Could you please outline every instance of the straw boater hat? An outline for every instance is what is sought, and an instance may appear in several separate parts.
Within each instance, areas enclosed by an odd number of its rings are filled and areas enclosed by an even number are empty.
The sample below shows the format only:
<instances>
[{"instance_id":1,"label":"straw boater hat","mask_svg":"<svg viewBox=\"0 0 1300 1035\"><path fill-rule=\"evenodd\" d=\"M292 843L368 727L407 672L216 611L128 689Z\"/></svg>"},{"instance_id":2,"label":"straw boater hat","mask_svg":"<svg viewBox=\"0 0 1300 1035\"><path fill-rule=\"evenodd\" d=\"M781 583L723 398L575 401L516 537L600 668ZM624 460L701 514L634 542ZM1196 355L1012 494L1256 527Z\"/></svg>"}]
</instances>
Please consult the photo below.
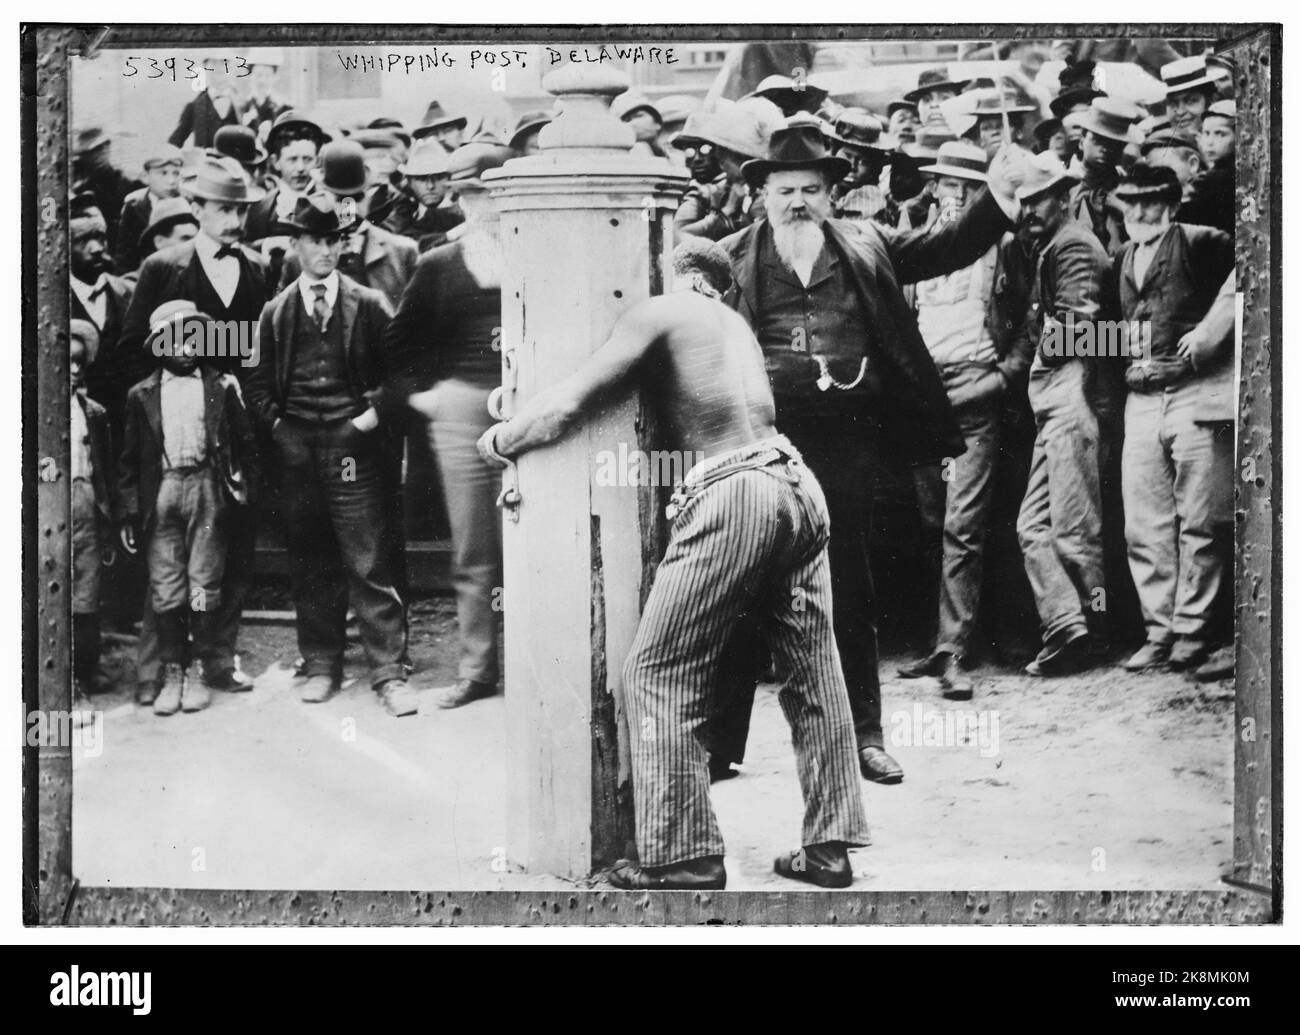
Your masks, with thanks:
<instances>
[{"instance_id":1,"label":"straw boater hat","mask_svg":"<svg viewBox=\"0 0 1300 1035\"><path fill-rule=\"evenodd\" d=\"M1021 186L1016 189L1015 194L1020 201L1028 201L1064 183L1072 184L1078 181L1079 177L1067 169L1055 152L1046 151L1032 157L1028 162L1026 176Z\"/></svg>"},{"instance_id":2,"label":"straw boater hat","mask_svg":"<svg viewBox=\"0 0 1300 1035\"><path fill-rule=\"evenodd\" d=\"M833 183L843 179L852 167L846 159L829 153L819 120L814 117L801 114L789 118L783 127L772 133L765 158L750 159L741 166L742 175L752 184L759 184L774 170L813 168L824 170Z\"/></svg>"},{"instance_id":3,"label":"straw boater hat","mask_svg":"<svg viewBox=\"0 0 1300 1035\"><path fill-rule=\"evenodd\" d=\"M1141 137L1134 125L1144 117L1142 109L1132 103L1109 97L1100 97L1093 100L1088 111L1082 114L1079 124L1085 129L1099 136L1124 143L1141 143Z\"/></svg>"},{"instance_id":4,"label":"straw boater hat","mask_svg":"<svg viewBox=\"0 0 1300 1035\"><path fill-rule=\"evenodd\" d=\"M278 232L290 235L309 234L314 236L341 235L351 232L359 227L360 219L353 211L353 219L345 225L339 218L340 206L332 195L319 193L299 198L291 215L277 222Z\"/></svg>"},{"instance_id":5,"label":"straw boater hat","mask_svg":"<svg viewBox=\"0 0 1300 1035\"><path fill-rule=\"evenodd\" d=\"M150 248L153 236L168 232L176 225L183 222L189 222L197 225L197 221L187 201L180 197L166 199L154 205L151 210L149 223L140 235L138 244L142 248Z\"/></svg>"},{"instance_id":6,"label":"straw boater hat","mask_svg":"<svg viewBox=\"0 0 1300 1035\"><path fill-rule=\"evenodd\" d=\"M921 169L925 175L936 176L950 176L987 183L988 158L982 148L964 141L952 141L943 144L939 149L936 162Z\"/></svg>"},{"instance_id":7,"label":"straw boater hat","mask_svg":"<svg viewBox=\"0 0 1300 1035\"><path fill-rule=\"evenodd\" d=\"M407 177L439 176L448 175L449 170L448 160L450 156L446 150L437 140L427 139L417 140L407 161L398 167L398 171Z\"/></svg>"},{"instance_id":8,"label":"straw boater hat","mask_svg":"<svg viewBox=\"0 0 1300 1035\"><path fill-rule=\"evenodd\" d=\"M206 155L181 179L181 193L190 198L234 203L249 204L262 200L266 191L250 183L243 169L232 159Z\"/></svg>"},{"instance_id":9,"label":"straw boater hat","mask_svg":"<svg viewBox=\"0 0 1300 1035\"><path fill-rule=\"evenodd\" d=\"M438 100L433 100L429 104L420 126L411 133L414 139L419 140L432 135L437 129L455 127L465 128L468 123L467 117L462 115L453 115L445 111Z\"/></svg>"},{"instance_id":10,"label":"straw boater hat","mask_svg":"<svg viewBox=\"0 0 1300 1035\"><path fill-rule=\"evenodd\" d=\"M937 90L948 90L958 94L966 86L969 80L955 80L951 78L946 68L938 68L920 72L917 88L904 94L904 100L916 104L926 93Z\"/></svg>"},{"instance_id":11,"label":"straw boater hat","mask_svg":"<svg viewBox=\"0 0 1300 1035\"><path fill-rule=\"evenodd\" d=\"M1138 161L1127 173L1113 191L1115 197L1122 200L1166 200L1172 204L1182 200L1182 187L1174 170L1164 166L1153 166L1144 161Z\"/></svg>"},{"instance_id":12,"label":"straw boater hat","mask_svg":"<svg viewBox=\"0 0 1300 1035\"><path fill-rule=\"evenodd\" d=\"M1191 57L1182 58L1163 65L1160 70L1161 78L1169 95L1204 87L1215 88L1218 79L1209 71L1204 54Z\"/></svg>"}]
</instances>

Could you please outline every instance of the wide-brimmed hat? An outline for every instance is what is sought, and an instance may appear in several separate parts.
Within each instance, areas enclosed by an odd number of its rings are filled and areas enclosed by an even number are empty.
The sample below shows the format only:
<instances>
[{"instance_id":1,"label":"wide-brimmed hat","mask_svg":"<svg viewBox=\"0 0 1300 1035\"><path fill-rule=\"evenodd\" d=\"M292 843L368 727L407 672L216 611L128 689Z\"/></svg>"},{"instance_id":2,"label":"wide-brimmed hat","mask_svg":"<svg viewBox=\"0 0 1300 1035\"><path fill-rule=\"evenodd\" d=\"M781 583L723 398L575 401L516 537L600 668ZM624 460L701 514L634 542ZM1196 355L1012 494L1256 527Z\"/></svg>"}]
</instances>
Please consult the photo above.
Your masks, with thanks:
<instances>
[{"instance_id":1,"label":"wide-brimmed hat","mask_svg":"<svg viewBox=\"0 0 1300 1035\"><path fill-rule=\"evenodd\" d=\"M448 168L451 189L458 191L477 189L487 189L481 178L484 172L501 166L517 154L506 145L488 143L481 141L473 141L458 148L449 155Z\"/></svg>"},{"instance_id":2,"label":"wide-brimmed hat","mask_svg":"<svg viewBox=\"0 0 1300 1035\"><path fill-rule=\"evenodd\" d=\"M787 76L774 74L765 77L748 96L753 97L761 97L771 101L785 113L802 111L811 113L817 110L828 95L828 91L806 79L797 81Z\"/></svg>"},{"instance_id":3,"label":"wide-brimmed hat","mask_svg":"<svg viewBox=\"0 0 1300 1035\"><path fill-rule=\"evenodd\" d=\"M1033 156L1026 164L1026 173L1024 181L1015 191L1016 198L1022 201L1027 201L1052 189L1065 182L1074 183L1081 178L1067 168L1056 153L1049 150Z\"/></svg>"},{"instance_id":4,"label":"wide-brimmed hat","mask_svg":"<svg viewBox=\"0 0 1300 1035\"><path fill-rule=\"evenodd\" d=\"M321 185L324 190L337 196L351 196L360 194L366 190L368 178L365 162L364 147L352 139L328 143L320 152Z\"/></svg>"},{"instance_id":5,"label":"wide-brimmed hat","mask_svg":"<svg viewBox=\"0 0 1300 1035\"><path fill-rule=\"evenodd\" d=\"M918 131L916 140L912 143L903 145L903 153L909 157L918 168L925 167L937 160L939 152L944 144L960 139L945 125L942 127L924 126Z\"/></svg>"},{"instance_id":6,"label":"wide-brimmed hat","mask_svg":"<svg viewBox=\"0 0 1300 1035\"><path fill-rule=\"evenodd\" d=\"M417 140L406 162L398 167L398 171L407 176L440 176L449 174L449 154L442 144L432 138Z\"/></svg>"},{"instance_id":7,"label":"wide-brimmed hat","mask_svg":"<svg viewBox=\"0 0 1300 1035\"><path fill-rule=\"evenodd\" d=\"M304 132L316 141L318 148L332 140L332 136L324 131L318 123L290 109L281 113L273 122L267 136L267 147L274 150L278 137L291 131Z\"/></svg>"},{"instance_id":8,"label":"wide-brimmed hat","mask_svg":"<svg viewBox=\"0 0 1300 1035\"><path fill-rule=\"evenodd\" d=\"M871 150L888 154L891 141L887 136L882 140L885 128L881 119L862 108L845 108L835 117L829 135L832 140L840 144L862 150Z\"/></svg>"},{"instance_id":9,"label":"wide-brimmed hat","mask_svg":"<svg viewBox=\"0 0 1300 1035\"><path fill-rule=\"evenodd\" d=\"M926 175L941 176L951 176L979 182L987 182L988 157L983 149L973 144L959 140L945 143L940 147L935 162L927 166L922 170Z\"/></svg>"},{"instance_id":10,"label":"wide-brimmed hat","mask_svg":"<svg viewBox=\"0 0 1300 1035\"><path fill-rule=\"evenodd\" d=\"M214 135L212 149L222 156L232 158L244 165L259 165L267 159L268 153L258 139L255 131L249 127L241 125L222 126Z\"/></svg>"},{"instance_id":11,"label":"wide-brimmed hat","mask_svg":"<svg viewBox=\"0 0 1300 1035\"><path fill-rule=\"evenodd\" d=\"M455 115L448 113L437 99L430 101L420 125L411 133L414 139L419 140L429 136L439 129L457 126L464 128L468 123L468 118L463 115Z\"/></svg>"},{"instance_id":12,"label":"wide-brimmed hat","mask_svg":"<svg viewBox=\"0 0 1300 1035\"><path fill-rule=\"evenodd\" d=\"M167 232L174 226L182 222L191 222L197 226L197 221L187 201L180 197L166 199L153 205L151 209L149 223L140 235L138 243L141 248L151 247L151 242L154 235Z\"/></svg>"},{"instance_id":13,"label":"wide-brimmed hat","mask_svg":"<svg viewBox=\"0 0 1300 1035\"><path fill-rule=\"evenodd\" d=\"M260 200L266 195L264 190L252 184L241 166L232 159L205 154L181 180L181 191L187 197L224 202L250 204Z\"/></svg>"},{"instance_id":14,"label":"wide-brimmed hat","mask_svg":"<svg viewBox=\"0 0 1300 1035\"><path fill-rule=\"evenodd\" d=\"M1091 86L1077 86L1063 91L1056 97L1049 102L1049 108L1053 115L1062 119L1075 106L1079 104L1090 104L1096 98L1107 97L1106 93Z\"/></svg>"},{"instance_id":15,"label":"wide-brimmed hat","mask_svg":"<svg viewBox=\"0 0 1300 1035\"><path fill-rule=\"evenodd\" d=\"M1215 87L1217 83L1217 77L1210 72L1204 55L1181 58L1163 65L1159 71L1168 95L1208 86Z\"/></svg>"},{"instance_id":16,"label":"wide-brimmed hat","mask_svg":"<svg viewBox=\"0 0 1300 1035\"><path fill-rule=\"evenodd\" d=\"M143 346L146 352L152 352L157 338L165 333L172 333L174 342L180 340L186 324L193 322L209 323L213 322L213 318L198 307L196 303L187 299L174 299L158 305L150 314L148 323L150 329L144 341Z\"/></svg>"},{"instance_id":17,"label":"wide-brimmed hat","mask_svg":"<svg viewBox=\"0 0 1300 1035\"><path fill-rule=\"evenodd\" d=\"M340 206L336 197L325 192L299 197L291 216L277 221L277 232L290 235L309 234L314 236L341 235L349 233L357 228L361 221L359 214L353 208L350 221L345 223L340 220Z\"/></svg>"},{"instance_id":18,"label":"wide-brimmed hat","mask_svg":"<svg viewBox=\"0 0 1300 1035\"><path fill-rule=\"evenodd\" d=\"M146 170L169 165L184 166L184 154L179 148L167 143L161 143L153 146L147 154L142 163L142 168Z\"/></svg>"},{"instance_id":19,"label":"wide-brimmed hat","mask_svg":"<svg viewBox=\"0 0 1300 1035\"><path fill-rule=\"evenodd\" d=\"M968 91L961 96L971 99L967 102L970 106L963 109L965 114L980 117L999 117L1004 110L1009 114L1037 112L1038 106L1019 89L1005 86L1000 91L995 84Z\"/></svg>"},{"instance_id":20,"label":"wide-brimmed hat","mask_svg":"<svg viewBox=\"0 0 1300 1035\"><path fill-rule=\"evenodd\" d=\"M407 147L411 146L412 137L399 120L393 117L381 116L370 121L364 128L371 130L387 130L395 136Z\"/></svg>"},{"instance_id":21,"label":"wide-brimmed hat","mask_svg":"<svg viewBox=\"0 0 1300 1035\"><path fill-rule=\"evenodd\" d=\"M711 108L703 108L690 116L682 132L674 141L675 146L686 148L694 140L725 148L748 158L759 158L766 153L770 134L762 118L751 108L729 100L720 100Z\"/></svg>"},{"instance_id":22,"label":"wide-brimmed hat","mask_svg":"<svg viewBox=\"0 0 1300 1035\"><path fill-rule=\"evenodd\" d=\"M920 72L917 88L904 94L904 100L917 103L925 93L937 90L950 90L954 92L960 92L966 85L969 80L955 80L951 78L946 68L937 68Z\"/></svg>"},{"instance_id":23,"label":"wide-brimmed hat","mask_svg":"<svg viewBox=\"0 0 1300 1035\"><path fill-rule=\"evenodd\" d=\"M86 356L83 366L88 366L94 362L99 348L99 333L94 324L87 320L73 319L69 321L69 338L82 341L85 348Z\"/></svg>"},{"instance_id":24,"label":"wide-brimmed hat","mask_svg":"<svg viewBox=\"0 0 1300 1035\"><path fill-rule=\"evenodd\" d=\"M1113 192L1114 197L1124 200L1135 200L1141 198L1156 200L1162 198L1172 203L1181 201L1182 195L1182 187L1174 170L1168 167L1152 165L1145 161L1137 161L1121 179Z\"/></svg>"},{"instance_id":25,"label":"wide-brimmed hat","mask_svg":"<svg viewBox=\"0 0 1300 1035\"><path fill-rule=\"evenodd\" d=\"M843 179L852 168L847 160L828 151L820 122L814 117L800 114L787 119L785 125L772 133L765 157L752 159L741 166L742 175L751 183L760 183L774 170L813 168L824 170L833 183Z\"/></svg>"},{"instance_id":26,"label":"wide-brimmed hat","mask_svg":"<svg viewBox=\"0 0 1300 1035\"><path fill-rule=\"evenodd\" d=\"M613 115L621 120L625 120L638 110L644 110L650 112L661 125L664 121L663 116L658 106L642 93L629 90L615 97L612 102L610 109Z\"/></svg>"},{"instance_id":27,"label":"wide-brimmed hat","mask_svg":"<svg viewBox=\"0 0 1300 1035\"><path fill-rule=\"evenodd\" d=\"M1093 100L1088 111L1084 113L1079 123L1085 129L1099 136L1124 143L1140 143L1140 136L1134 125L1146 115L1137 105L1110 97L1100 97Z\"/></svg>"},{"instance_id":28,"label":"wide-brimmed hat","mask_svg":"<svg viewBox=\"0 0 1300 1035\"><path fill-rule=\"evenodd\" d=\"M508 145L517 150L521 147L521 138L533 132L550 123L554 119L550 112L543 111L533 111L521 115L517 121L508 139Z\"/></svg>"}]
</instances>

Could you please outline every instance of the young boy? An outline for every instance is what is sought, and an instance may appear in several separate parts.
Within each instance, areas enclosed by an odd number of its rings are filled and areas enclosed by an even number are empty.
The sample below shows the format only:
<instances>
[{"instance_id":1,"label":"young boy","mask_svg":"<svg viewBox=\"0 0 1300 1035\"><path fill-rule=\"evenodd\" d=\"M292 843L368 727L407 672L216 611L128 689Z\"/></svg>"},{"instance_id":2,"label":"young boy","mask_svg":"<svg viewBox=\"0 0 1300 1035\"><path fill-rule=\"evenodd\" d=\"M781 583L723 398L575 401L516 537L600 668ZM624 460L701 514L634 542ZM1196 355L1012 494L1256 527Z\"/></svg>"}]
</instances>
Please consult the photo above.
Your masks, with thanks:
<instances>
[{"instance_id":1,"label":"young boy","mask_svg":"<svg viewBox=\"0 0 1300 1035\"><path fill-rule=\"evenodd\" d=\"M202 709L210 703L210 693L203 679L187 679L190 635L199 658L211 655L227 552L228 524L233 507L246 506L255 486L256 446L235 380L199 363L206 328L212 320L190 301L175 300L159 306L151 316L146 348L162 362L160 368L132 388L128 396L124 448L120 466L124 546L134 553L138 537L146 541L151 601L156 617L164 684L152 707L159 716Z\"/></svg>"},{"instance_id":2,"label":"young boy","mask_svg":"<svg viewBox=\"0 0 1300 1035\"><path fill-rule=\"evenodd\" d=\"M110 479L110 433L106 409L86 395L84 371L95 359L100 336L91 322L73 319L69 326L70 348L69 361L72 396L70 409L71 453L71 510L73 585L73 651L74 705L86 704L86 695L108 689L106 680L99 671L100 647L99 601L104 527L115 521L116 501L114 482Z\"/></svg>"}]
</instances>

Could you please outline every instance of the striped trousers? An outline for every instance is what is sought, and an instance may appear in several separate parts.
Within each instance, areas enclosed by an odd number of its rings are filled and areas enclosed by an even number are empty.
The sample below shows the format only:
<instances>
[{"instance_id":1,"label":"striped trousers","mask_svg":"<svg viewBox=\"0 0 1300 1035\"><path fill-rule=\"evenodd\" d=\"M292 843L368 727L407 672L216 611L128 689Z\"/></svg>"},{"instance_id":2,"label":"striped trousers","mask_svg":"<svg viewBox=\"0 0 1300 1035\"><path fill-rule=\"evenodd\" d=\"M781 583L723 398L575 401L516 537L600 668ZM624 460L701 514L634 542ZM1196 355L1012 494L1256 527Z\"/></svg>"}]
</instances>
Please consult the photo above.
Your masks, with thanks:
<instances>
[{"instance_id":1,"label":"striped trousers","mask_svg":"<svg viewBox=\"0 0 1300 1035\"><path fill-rule=\"evenodd\" d=\"M778 697L791 730L804 804L803 845L835 841L858 846L870 843L857 770L854 727L832 627L828 550L829 520L821 488L785 438L778 437L711 460L693 470L674 499L679 508L623 672L630 735L638 850L641 866L656 867L725 852L710 800L707 755L700 737L711 712L719 659L742 612L756 616L773 654L782 688Z\"/></svg>"}]
</instances>

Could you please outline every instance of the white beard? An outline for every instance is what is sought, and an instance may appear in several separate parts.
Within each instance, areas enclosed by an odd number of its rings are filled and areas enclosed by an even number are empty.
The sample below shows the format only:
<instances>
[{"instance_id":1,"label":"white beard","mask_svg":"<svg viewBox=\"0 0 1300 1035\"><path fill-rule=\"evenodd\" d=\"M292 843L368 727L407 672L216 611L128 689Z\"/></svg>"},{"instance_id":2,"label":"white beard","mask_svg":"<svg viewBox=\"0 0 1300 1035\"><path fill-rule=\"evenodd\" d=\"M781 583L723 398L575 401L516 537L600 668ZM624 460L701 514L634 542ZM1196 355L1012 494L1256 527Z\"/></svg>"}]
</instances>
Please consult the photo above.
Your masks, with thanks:
<instances>
[{"instance_id":1,"label":"white beard","mask_svg":"<svg viewBox=\"0 0 1300 1035\"><path fill-rule=\"evenodd\" d=\"M1160 223L1152 223L1125 221L1125 227L1129 238L1138 244L1144 244L1154 239L1168 229L1170 225L1170 220L1167 214Z\"/></svg>"},{"instance_id":2,"label":"white beard","mask_svg":"<svg viewBox=\"0 0 1300 1035\"><path fill-rule=\"evenodd\" d=\"M474 279L483 288L500 288L502 279L503 256L499 238L496 233L482 229L478 229L467 233L461 238L462 254L466 266Z\"/></svg>"},{"instance_id":3,"label":"white beard","mask_svg":"<svg viewBox=\"0 0 1300 1035\"><path fill-rule=\"evenodd\" d=\"M825 243L825 237L822 225L812 220L802 219L783 224L773 224L773 240L779 256L787 267L797 274L805 286L810 278L812 268Z\"/></svg>"}]
</instances>

